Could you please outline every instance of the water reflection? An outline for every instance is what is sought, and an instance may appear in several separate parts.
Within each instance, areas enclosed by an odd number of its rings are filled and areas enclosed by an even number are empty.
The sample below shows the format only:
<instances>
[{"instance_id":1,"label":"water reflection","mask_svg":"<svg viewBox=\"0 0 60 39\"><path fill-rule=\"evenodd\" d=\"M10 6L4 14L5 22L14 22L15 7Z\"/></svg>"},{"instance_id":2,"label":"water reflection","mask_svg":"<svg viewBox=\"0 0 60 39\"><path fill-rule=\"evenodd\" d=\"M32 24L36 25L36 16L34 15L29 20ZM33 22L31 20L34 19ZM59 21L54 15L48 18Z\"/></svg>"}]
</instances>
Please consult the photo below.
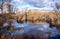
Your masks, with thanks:
<instances>
[{"instance_id":1,"label":"water reflection","mask_svg":"<svg viewBox=\"0 0 60 39\"><path fill-rule=\"evenodd\" d=\"M49 39L53 37L59 36L60 34L59 30L55 27L50 28L49 25L49 23L43 22L36 24L31 23L27 22L28 23L24 22L23 24L17 23L17 21L15 19L12 23L12 24L15 28L19 28L18 27L22 29L18 30L17 30L13 32L11 32L11 35L21 34L19 35L28 34L32 35L30 34L34 35L38 35L44 38L48 38Z\"/></svg>"},{"instance_id":2,"label":"water reflection","mask_svg":"<svg viewBox=\"0 0 60 39\"><path fill-rule=\"evenodd\" d=\"M22 27L29 26L29 24L27 21L27 25L25 21L23 24L17 23L17 21L15 19L12 23L12 26L17 27Z\"/></svg>"},{"instance_id":3,"label":"water reflection","mask_svg":"<svg viewBox=\"0 0 60 39\"><path fill-rule=\"evenodd\" d=\"M6 21L3 25L4 27L9 26L9 23L7 22Z\"/></svg>"}]
</instances>

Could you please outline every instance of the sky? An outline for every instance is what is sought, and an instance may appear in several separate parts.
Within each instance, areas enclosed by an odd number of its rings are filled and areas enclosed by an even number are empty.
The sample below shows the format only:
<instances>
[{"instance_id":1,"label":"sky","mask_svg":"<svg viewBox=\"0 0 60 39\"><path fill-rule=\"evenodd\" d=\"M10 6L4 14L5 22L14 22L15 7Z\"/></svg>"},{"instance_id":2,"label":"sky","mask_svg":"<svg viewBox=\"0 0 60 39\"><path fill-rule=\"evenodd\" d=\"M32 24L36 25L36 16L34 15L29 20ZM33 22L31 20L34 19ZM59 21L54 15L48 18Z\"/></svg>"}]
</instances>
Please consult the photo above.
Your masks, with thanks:
<instances>
[{"instance_id":1,"label":"sky","mask_svg":"<svg viewBox=\"0 0 60 39\"><path fill-rule=\"evenodd\" d=\"M51 11L54 7L53 8L54 2L58 3L59 7L60 5L60 0L13 0L12 2L14 7L17 7L21 9L21 8L28 7L32 9L37 8L38 8L41 9L39 8L46 9L51 9Z\"/></svg>"},{"instance_id":2,"label":"sky","mask_svg":"<svg viewBox=\"0 0 60 39\"><path fill-rule=\"evenodd\" d=\"M12 4L14 4L12 6L13 8L18 7L20 9L27 7L29 7L31 9L36 9L34 8L43 9L48 9L52 10L54 7L53 8L54 2L57 2L60 7L60 0L12 0ZM0 0L0 1L1 1L2 0Z\"/></svg>"}]
</instances>

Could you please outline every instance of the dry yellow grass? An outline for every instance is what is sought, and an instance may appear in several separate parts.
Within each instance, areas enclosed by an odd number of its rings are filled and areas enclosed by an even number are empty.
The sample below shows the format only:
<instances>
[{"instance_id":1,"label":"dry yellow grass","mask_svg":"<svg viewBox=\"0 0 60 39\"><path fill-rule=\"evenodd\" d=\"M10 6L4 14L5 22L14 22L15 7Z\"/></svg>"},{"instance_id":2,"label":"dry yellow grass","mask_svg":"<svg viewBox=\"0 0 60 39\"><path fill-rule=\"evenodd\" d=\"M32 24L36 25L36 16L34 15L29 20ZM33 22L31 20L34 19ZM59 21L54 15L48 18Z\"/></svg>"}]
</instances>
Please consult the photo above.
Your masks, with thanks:
<instances>
[{"instance_id":1,"label":"dry yellow grass","mask_svg":"<svg viewBox=\"0 0 60 39\"><path fill-rule=\"evenodd\" d=\"M36 11L28 11L27 16L27 21L34 23L43 22L48 22L52 24L53 25L60 25L60 13L50 12L44 12L38 11L40 12ZM20 14L20 13L16 14L5 14L0 16L0 23L3 22L4 22L9 21L7 22L11 21L16 20L19 22L24 21L26 21L26 14L24 13ZM3 18L3 21L2 20Z\"/></svg>"}]
</instances>

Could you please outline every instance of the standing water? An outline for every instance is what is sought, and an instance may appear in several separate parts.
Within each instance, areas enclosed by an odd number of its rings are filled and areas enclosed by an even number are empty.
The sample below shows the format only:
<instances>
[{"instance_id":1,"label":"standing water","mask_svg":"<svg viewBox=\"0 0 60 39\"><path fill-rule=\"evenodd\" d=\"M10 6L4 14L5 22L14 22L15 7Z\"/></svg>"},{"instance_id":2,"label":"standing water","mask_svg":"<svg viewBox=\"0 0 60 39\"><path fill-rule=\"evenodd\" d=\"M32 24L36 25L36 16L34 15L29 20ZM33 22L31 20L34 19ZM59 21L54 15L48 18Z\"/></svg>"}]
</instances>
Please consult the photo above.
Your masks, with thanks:
<instances>
[{"instance_id":1,"label":"standing water","mask_svg":"<svg viewBox=\"0 0 60 39\"><path fill-rule=\"evenodd\" d=\"M49 25L50 27L49 23L43 22L41 22L37 24L26 22L28 23L25 22L21 24L19 23L15 20L12 22L12 26L14 26L16 28L22 28L19 30L17 30L13 32L11 32L11 35L18 35L16 34L25 35L23 34L28 35L26 34L34 35L38 35L44 38L49 39L53 37L55 37L59 35L60 35L60 34L59 30L55 27L50 28ZM7 26L5 25L9 25L5 23L4 25Z\"/></svg>"}]
</instances>

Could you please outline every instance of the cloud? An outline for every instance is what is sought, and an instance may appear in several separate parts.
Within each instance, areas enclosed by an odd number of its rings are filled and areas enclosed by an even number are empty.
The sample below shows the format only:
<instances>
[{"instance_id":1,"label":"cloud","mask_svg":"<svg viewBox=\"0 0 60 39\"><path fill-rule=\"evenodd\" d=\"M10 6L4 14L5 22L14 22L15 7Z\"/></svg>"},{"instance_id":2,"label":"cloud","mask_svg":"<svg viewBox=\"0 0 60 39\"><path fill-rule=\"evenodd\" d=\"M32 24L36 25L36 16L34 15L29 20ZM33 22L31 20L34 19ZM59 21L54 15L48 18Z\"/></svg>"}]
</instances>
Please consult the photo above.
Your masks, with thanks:
<instances>
[{"instance_id":1,"label":"cloud","mask_svg":"<svg viewBox=\"0 0 60 39\"><path fill-rule=\"evenodd\" d=\"M15 0L13 1L17 1L20 2L25 0Z\"/></svg>"},{"instance_id":2,"label":"cloud","mask_svg":"<svg viewBox=\"0 0 60 39\"><path fill-rule=\"evenodd\" d=\"M19 2L21 4L28 4L35 7L41 7L39 8L47 6L51 6L51 5L53 1L54 0L14 0L15 2Z\"/></svg>"},{"instance_id":3,"label":"cloud","mask_svg":"<svg viewBox=\"0 0 60 39\"><path fill-rule=\"evenodd\" d=\"M14 2L24 3L24 0L14 0Z\"/></svg>"},{"instance_id":4,"label":"cloud","mask_svg":"<svg viewBox=\"0 0 60 39\"><path fill-rule=\"evenodd\" d=\"M50 6L52 2L52 0L26 0L24 1L31 5L38 7L41 7Z\"/></svg>"},{"instance_id":5,"label":"cloud","mask_svg":"<svg viewBox=\"0 0 60 39\"><path fill-rule=\"evenodd\" d=\"M26 6L34 7L41 8L48 7L46 8L52 7L53 9L54 2L57 2L60 6L60 0L16 0L12 1L15 2L14 5L20 7L28 7Z\"/></svg>"}]
</instances>

